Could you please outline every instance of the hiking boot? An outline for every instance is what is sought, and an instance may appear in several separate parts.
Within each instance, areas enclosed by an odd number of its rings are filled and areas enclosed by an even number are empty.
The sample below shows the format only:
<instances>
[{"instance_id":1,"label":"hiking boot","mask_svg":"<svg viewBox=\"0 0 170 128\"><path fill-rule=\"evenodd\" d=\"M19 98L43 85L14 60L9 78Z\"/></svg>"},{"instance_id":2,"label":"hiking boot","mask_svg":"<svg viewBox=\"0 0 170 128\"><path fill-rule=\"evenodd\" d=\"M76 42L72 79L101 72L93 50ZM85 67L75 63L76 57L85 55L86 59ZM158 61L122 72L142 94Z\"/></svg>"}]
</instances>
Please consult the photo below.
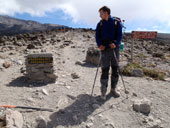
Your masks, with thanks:
<instances>
[{"instance_id":1,"label":"hiking boot","mask_svg":"<svg viewBox=\"0 0 170 128\"><path fill-rule=\"evenodd\" d=\"M113 96L117 98L118 97L120 97L120 94L115 90L117 89L111 89L111 94L113 94Z\"/></svg>"}]
</instances>

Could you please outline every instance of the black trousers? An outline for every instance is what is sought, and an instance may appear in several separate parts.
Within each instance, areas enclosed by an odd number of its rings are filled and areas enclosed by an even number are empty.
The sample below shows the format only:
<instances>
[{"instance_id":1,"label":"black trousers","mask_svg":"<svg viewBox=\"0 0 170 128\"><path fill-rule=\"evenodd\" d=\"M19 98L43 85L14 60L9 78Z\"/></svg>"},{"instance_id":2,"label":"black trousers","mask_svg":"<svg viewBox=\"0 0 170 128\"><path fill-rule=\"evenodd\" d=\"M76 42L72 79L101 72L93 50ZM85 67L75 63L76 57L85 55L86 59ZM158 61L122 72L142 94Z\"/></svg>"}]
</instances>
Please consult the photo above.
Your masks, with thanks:
<instances>
[{"instance_id":1,"label":"black trousers","mask_svg":"<svg viewBox=\"0 0 170 128\"><path fill-rule=\"evenodd\" d=\"M109 75L109 71L111 67L111 88L114 89L118 86L117 85L119 78L119 71L118 62L117 64L114 54L115 51L116 57L119 63L119 55L120 57L119 51L119 47L118 47L114 49L109 48L102 51L101 52L101 66L102 72L100 81L101 83L101 88L104 94L106 92L108 85Z\"/></svg>"}]
</instances>

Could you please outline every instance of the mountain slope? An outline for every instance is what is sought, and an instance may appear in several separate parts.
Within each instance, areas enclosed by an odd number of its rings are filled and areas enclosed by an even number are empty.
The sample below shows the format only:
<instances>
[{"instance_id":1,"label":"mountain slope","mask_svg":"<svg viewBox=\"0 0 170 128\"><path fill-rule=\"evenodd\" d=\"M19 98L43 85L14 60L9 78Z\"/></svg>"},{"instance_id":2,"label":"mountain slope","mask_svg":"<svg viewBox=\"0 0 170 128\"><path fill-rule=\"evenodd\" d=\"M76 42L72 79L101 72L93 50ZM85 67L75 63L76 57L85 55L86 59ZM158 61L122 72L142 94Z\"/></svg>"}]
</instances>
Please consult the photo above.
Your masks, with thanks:
<instances>
[{"instance_id":1,"label":"mountain slope","mask_svg":"<svg viewBox=\"0 0 170 128\"><path fill-rule=\"evenodd\" d=\"M59 26L60 26L62 25L46 24L42 24L38 22L27 20L23 20L17 19L7 16L0 16L0 35L11 35L24 33L29 32L33 32L38 31L47 30L58 27Z\"/></svg>"}]
</instances>

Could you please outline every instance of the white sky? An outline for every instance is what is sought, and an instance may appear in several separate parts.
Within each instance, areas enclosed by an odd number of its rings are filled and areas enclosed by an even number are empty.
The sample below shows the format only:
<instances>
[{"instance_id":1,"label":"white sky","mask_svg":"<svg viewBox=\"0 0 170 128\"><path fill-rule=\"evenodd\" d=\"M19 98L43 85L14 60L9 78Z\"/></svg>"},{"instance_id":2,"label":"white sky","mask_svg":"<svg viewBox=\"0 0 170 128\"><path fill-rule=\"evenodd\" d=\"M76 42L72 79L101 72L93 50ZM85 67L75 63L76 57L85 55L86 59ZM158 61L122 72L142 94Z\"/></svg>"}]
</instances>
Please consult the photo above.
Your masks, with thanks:
<instances>
[{"instance_id":1,"label":"white sky","mask_svg":"<svg viewBox=\"0 0 170 128\"><path fill-rule=\"evenodd\" d=\"M59 9L63 10L65 14L70 16L73 18L73 22L77 23L79 22L83 22L89 25L94 25L99 19L99 17L98 10L101 6L106 5L111 8L113 16L117 16L122 18L129 22L129 23L133 23L135 20L135 25L139 22L146 21L144 22L149 21L151 25L153 21L154 22L158 22L151 27L161 26L159 25L162 24L166 25L170 28L170 0L0 0L0 14L5 15L15 15L15 13L28 13L33 16L43 16L48 12L54 12Z\"/></svg>"}]
</instances>

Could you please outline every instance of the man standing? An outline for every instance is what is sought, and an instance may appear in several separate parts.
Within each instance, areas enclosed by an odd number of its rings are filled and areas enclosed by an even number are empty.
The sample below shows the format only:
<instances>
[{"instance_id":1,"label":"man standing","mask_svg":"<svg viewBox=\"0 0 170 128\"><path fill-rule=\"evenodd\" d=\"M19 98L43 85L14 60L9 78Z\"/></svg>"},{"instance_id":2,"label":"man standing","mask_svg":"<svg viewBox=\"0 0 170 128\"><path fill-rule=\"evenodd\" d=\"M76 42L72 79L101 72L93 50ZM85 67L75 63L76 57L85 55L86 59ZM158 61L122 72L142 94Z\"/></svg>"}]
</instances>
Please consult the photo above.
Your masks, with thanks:
<instances>
[{"instance_id":1,"label":"man standing","mask_svg":"<svg viewBox=\"0 0 170 128\"><path fill-rule=\"evenodd\" d=\"M111 77L111 93L112 93L114 97L118 97L121 95L116 91L116 87L118 82L119 77L118 64L116 61L114 54L114 52L115 52L117 60L119 61L119 52L120 44L122 37L122 26L120 22L116 22L116 20L110 16L111 10L106 6L105 6L99 9L101 20L97 25L96 32L96 41L98 46L101 51L101 66L102 72L100 81L101 83L101 98L105 100L106 99L106 95L108 84L109 76L109 72L110 66L112 70Z\"/></svg>"}]
</instances>

